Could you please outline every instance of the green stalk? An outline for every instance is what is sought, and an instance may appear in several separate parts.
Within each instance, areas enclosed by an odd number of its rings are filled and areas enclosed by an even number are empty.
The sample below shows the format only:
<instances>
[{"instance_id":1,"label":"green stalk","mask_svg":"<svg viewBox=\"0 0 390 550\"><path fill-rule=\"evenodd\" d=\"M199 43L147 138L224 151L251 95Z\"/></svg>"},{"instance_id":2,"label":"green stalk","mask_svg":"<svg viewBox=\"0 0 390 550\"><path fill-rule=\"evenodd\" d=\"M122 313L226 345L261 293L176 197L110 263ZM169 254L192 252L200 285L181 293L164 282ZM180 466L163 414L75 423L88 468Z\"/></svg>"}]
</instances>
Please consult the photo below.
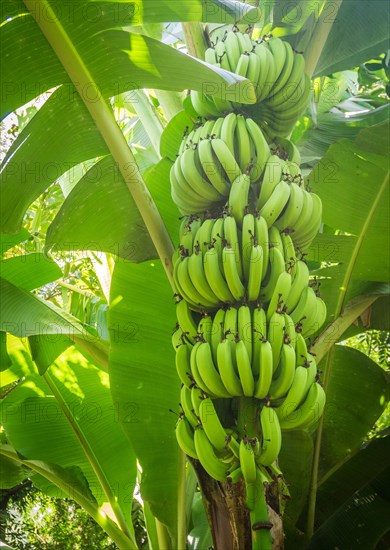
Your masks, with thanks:
<instances>
[{"instance_id":1,"label":"green stalk","mask_svg":"<svg viewBox=\"0 0 390 550\"><path fill-rule=\"evenodd\" d=\"M162 523L156 518L156 520L155 518L158 541L158 550L171 550L171 544L169 535L166 526Z\"/></svg>"},{"instance_id":2,"label":"green stalk","mask_svg":"<svg viewBox=\"0 0 390 550\"><path fill-rule=\"evenodd\" d=\"M148 96L144 90L133 90L131 93L131 99L127 99L127 94L122 94L123 103L125 107L130 104L134 109L141 120L146 132L159 159L161 158L160 151L160 140L163 130L163 124L154 106L150 101Z\"/></svg>"},{"instance_id":3,"label":"green stalk","mask_svg":"<svg viewBox=\"0 0 390 550\"><path fill-rule=\"evenodd\" d=\"M72 486L72 499L76 501L96 522L109 536L117 545L122 550L138 550L132 539L128 538L118 527L114 521L110 519L107 515L103 514L97 506L80 492ZM0 455L6 456L12 460L24 465L39 474L62 490L66 494L69 490L69 483L63 481L57 476L49 470L44 468L39 465L38 461L23 459L8 445L0 446Z\"/></svg>"},{"instance_id":4,"label":"green stalk","mask_svg":"<svg viewBox=\"0 0 390 550\"><path fill-rule=\"evenodd\" d=\"M47 0L39 0L43 10L36 10L37 0L24 0L25 4L62 64L84 103L102 136L113 158L116 162L127 186L141 214L171 284L174 289L172 264L171 260L174 248L160 214L138 169L128 169L136 165L134 157L113 115L111 108L100 93L97 101L90 101L83 92L94 80L75 47ZM47 15L41 18L42 13Z\"/></svg>"},{"instance_id":5,"label":"green stalk","mask_svg":"<svg viewBox=\"0 0 390 550\"><path fill-rule=\"evenodd\" d=\"M149 505L147 501L143 501L143 508L146 528L149 546L149 550L158 550L159 546L158 541L157 531L155 518L152 513Z\"/></svg>"},{"instance_id":6,"label":"green stalk","mask_svg":"<svg viewBox=\"0 0 390 550\"><path fill-rule=\"evenodd\" d=\"M200 59L204 59L205 50L207 49L207 44L203 27L201 23L195 22L189 23L182 23L183 31L188 53L191 55Z\"/></svg>"},{"instance_id":7,"label":"green stalk","mask_svg":"<svg viewBox=\"0 0 390 550\"><path fill-rule=\"evenodd\" d=\"M186 520L186 457L184 453L180 451L179 453L178 476L178 497L177 502L178 510L177 531L178 529L177 538L177 548L186 548L187 527Z\"/></svg>"},{"instance_id":8,"label":"green stalk","mask_svg":"<svg viewBox=\"0 0 390 550\"><path fill-rule=\"evenodd\" d=\"M137 546L132 534L129 529L124 517L121 509L106 477L104 472L101 467L98 460L74 417L73 416L50 374L49 374L48 370L43 376L61 409L67 419L87 458L92 467L97 478L110 504L119 526L123 532L132 542L135 548Z\"/></svg>"},{"instance_id":9,"label":"green stalk","mask_svg":"<svg viewBox=\"0 0 390 550\"><path fill-rule=\"evenodd\" d=\"M306 73L311 77L315 71L318 62L338 12L343 0L332 0L332 5L334 9L332 16L333 20L329 20L329 13L325 8L327 4L324 7L313 30L309 43L306 49L305 61Z\"/></svg>"},{"instance_id":10,"label":"green stalk","mask_svg":"<svg viewBox=\"0 0 390 550\"><path fill-rule=\"evenodd\" d=\"M381 185L358 236L340 288L339 295L334 316L337 321L343 310L346 296L350 286L353 271L362 245L377 208L382 200L385 191L389 183L390 172L388 172ZM314 532L316 497L318 482L318 473L323 427L323 417L321 417L317 431L316 439L315 443L308 505L307 526L306 532L308 537L311 538ZM325 393L329 386L333 363L334 346L332 346L327 356L323 382Z\"/></svg>"},{"instance_id":11,"label":"green stalk","mask_svg":"<svg viewBox=\"0 0 390 550\"><path fill-rule=\"evenodd\" d=\"M92 298L96 295L91 292L92 291L85 290L80 288L76 286L65 282L61 280L58 280L57 283L58 285L80 294L84 296Z\"/></svg>"}]
</instances>

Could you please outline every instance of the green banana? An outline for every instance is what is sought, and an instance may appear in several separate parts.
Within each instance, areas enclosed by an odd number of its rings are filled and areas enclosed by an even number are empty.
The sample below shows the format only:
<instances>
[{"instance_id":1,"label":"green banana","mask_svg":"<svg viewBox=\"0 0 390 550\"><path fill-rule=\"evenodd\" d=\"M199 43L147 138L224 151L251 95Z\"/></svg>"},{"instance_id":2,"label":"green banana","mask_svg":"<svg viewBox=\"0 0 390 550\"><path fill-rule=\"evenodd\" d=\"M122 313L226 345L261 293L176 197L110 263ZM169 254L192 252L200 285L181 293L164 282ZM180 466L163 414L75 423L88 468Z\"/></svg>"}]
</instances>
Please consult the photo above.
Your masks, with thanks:
<instances>
[{"instance_id":1,"label":"green banana","mask_svg":"<svg viewBox=\"0 0 390 550\"><path fill-rule=\"evenodd\" d=\"M276 309L280 308L282 303L285 303L291 288L291 276L288 272L284 271L279 276L275 284L274 290L267 310L267 320L271 320L270 319Z\"/></svg>"},{"instance_id":2,"label":"green banana","mask_svg":"<svg viewBox=\"0 0 390 550\"><path fill-rule=\"evenodd\" d=\"M198 419L194 413L191 398L191 390L187 386L183 385L181 389L180 400L180 404L182 408L186 418L192 427L196 427L199 423Z\"/></svg>"},{"instance_id":3,"label":"green banana","mask_svg":"<svg viewBox=\"0 0 390 550\"><path fill-rule=\"evenodd\" d=\"M251 313L250 309L247 305L243 305L238 308L237 324L238 322L238 333L239 337L244 343L247 350L250 362L252 362L252 333L253 335Z\"/></svg>"},{"instance_id":4,"label":"green banana","mask_svg":"<svg viewBox=\"0 0 390 550\"><path fill-rule=\"evenodd\" d=\"M304 290L309 284L309 270L307 265L305 261L301 260L297 260L295 263L295 275L292 282L291 289L287 298L284 302L288 312L292 311L296 308Z\"/></svg>"},{"instance_id":5,"label":"green banana","mask_svg":"<svg viewBox=\"0 0 390 550\"><path fill-rule=\"evenodd\" d=\"M246 212L246 209L249 203L250 180L250 176L246 174L240 174L234 181L231 186L228 201L228 206L230 214L235 218L237 224L241 226L243 218Z\"/></svg>"},{"instance_id":6,"label":"green banana","mask_svg":"<svg viewBox=\"0 0 390 550\"><path fill-rule=\"evenodd\" d=\"M215 365L217 362L217 352L219 344L223 341L224 335L224 327L225 311L223 308L219 308L215 314L213 320L211 338L211 347L213 358Z\"/></svg>"},{"instance_id":7,"label":"green banana","mask_svg":"<svg viewBox=\"0 0 390 550\"><path fill-rule=\"evenodd\" d=\"M227 284L230 291L236 301L239 301L243 299L245 294L245 289L239 275L236 259L236 252L230 245L226 245L222 250L222 254L224 273Z\"/></svg>"},{"instance_id":8,"label":"green banana","mask_svg":"<svg viewBox=\"0 0 390 550\"><path fill-rule=\"evenodd\" d=\"M182 451L189 456L195 459L199 459L195 449L194 440L194 434L190 424L183 416L178 422L176 426L176 435L177 441Z\"/></svg>"},{"instance_id":9,"label":"green banana","mask_svg":"<svg viewBox=\"0 0 390 550\"><path fill-rule=\"evenodd\" d=\"M198 335L206 342L211 343L212 329L213 322L211 317L205 312L202 316L201 320L199 322L197 330Z\"/></svg>"},{"instance_id":10,"label":"green banana","mask_svg":"<svg viewBox=\"0 0 390 550\"><path fill-rule=\"evenodd\" d=\"M293 381L289 390L282 404L274 409L278 416L279 420L282 420L297 409L302 401L306 394L307 373L307 369L302 366L298 366L295 371Z\"/></svg>"},{"instance_id":11,"label":"green banana","mask_svg":"<svg viewBox=\"0 0 390 550\"><path fill-rule=\"evenodd\" d=\"M197 456L203 467L210 476L218 481L227 482L227 473L228 469L225 463L220 460L216 455L212 445L209 440L206 434L202 428L198 428L194 434L194 443Z\"/></svg>"},{"instance_id":12,"label":"green banana","mask_svg":"<svg viewBox=\"0 0 390 550\"><path fill-rule=\"evenodd\" d=\"M202 342L200 346L197 348L196 355L196 363L199 374L204 382L214 395L221 397L230 397L222 382L220 375L214 364L210 344L207 342Z\"/></svg>"},{"instance_id":13,"label":"green banana","mask_svg":"<svg viewBox=\"0 0 390 550\"><path fill-rule=\"evenodd\" d=\"M224 39L226 51L230 67L233 72L237 66L239 58L241 54L239 43L237 37L237 33L229 30Z\"/></svg>"},{"instance_id":14,"label":"green banana","mask_svg":"<svg viewBox=\"0 0 390 550\"><path fill-rule=\"evenodd\" d=\"M215 303L208 300L197 291L190 278L188 270L188 265L189 257L187 256L182 259L179 264L177 270L177 279L180 285L184 292L184 297L185 299L189 298L188 302L207 307L215 307Z\"/></svg>"},{"instance_id":15,"label":"green banana","mask_svg":"<svg viewBox=\"0 0 390 550\"><path fill-rule=\"evenodd\" d=\"M233 344L230 339L227 338L218 344L217 355L217 361L219 373L226 389L231 396L242 396L243 394L241 383L235 372L233 357Z\"/></svg>"},{"instance_id":16,"label":"green banana","mask_svg":"<svg viewBox=\"0 0 390 550\"><path fill-rule=\"evenodd\" d=\"M272 358L273 368L274 373L279 363L279 359L281 354L282 347L284 340L284 331L285 327L284 314L276 310L272 315L269 321L268 325L267 336L272 348Z\"/></svg>"},{"instance_id":17,"label":"green banana","mask_svg":"<svg viewBox=\"0 0 390 550\"><path fill-rule=\"evenodd\" d=\"M199 415L202 426L208 438L212 444L218 451L222 452L226 450L227 444L226 437L227 435L222 425L215 408L213 402L209 397L201 401L199 409Z\"/></svg>"},{"instance_id":18,"label":"green banana","mask_svg":"<svg viewBox=\"0 0 390 550\"><path fill-rule=\"evenodd\" d=\"M197 417L200 418L200 412L199 412L201 401L205 398L205 394L204 393L201 389L196 386L192 386L191 389L191 401L193 409L194 412Z\"/></svg>"},{"instance_id":19,"label":"green banana","mask_svg":"<svg viewBox=\"0 0 390 550\"><path fill-rule=\"evenodd\" d=\"M224 337L228 339L233 342L238 332L238 310L233 306L227 309L225 313L224 326ZM235 352L234 355L235 358Z\"/></svg>"},{"instance_id":20,"label":"green banana","mask_svg":"<svg viewBox=\"0 0 390 550\"><path fill-rule=\"evenodd\" d=\"M263 249L259 244L253 244L251 249L249 270L249 274L247 288L247 295L248 301L252 302L257 301L260 294L263 269L264 254Z\"/></svg>"},{"instance_id":21,"label":"green banana","mask_svg":"<svg viewBox=\"0 0 390 550\"><path fill-rule=\"evenodd\" d=\"M255 235L258 245L262 247L263 251L263 267L262 271L261 280L263 281L266 275L268 267L269 259L269 242L268 227L265 219L260 216L255 216Z\"/></svg>"},{"instance_id":22,"label":"green banana","mask_svg":"<svg viewBox=\"0 0 390 550\"><path fill-rule=\"evenodd\" d=\"M254 167L250 174L251 181L256 182L260 179L264 171L267 162L271 154L268 144L259 126L250 118L246 118L245 120L248 133L254 144L256 153L256 158L254 163Z\"/></svg>"},{"instance_id":23,"label":"green banana","mask_svg":"<svg viewBox=\"0 0 390 550\"><path fill-rule=\"evenodd\" d=\"M264 406L260 413L260 420L262 435L262 445L261 452L257 460L261 464L265 466L270 466L278 457L281 447L282 440L281 433L281 428L278 417L274 410L270 407Z\"/></svg>"},{"instance_id":24,"label":"green banana","mask_svg":"<svg viewBox=\"0 0 390 550\"><path fill-rule=\"evenodd\" d=\"M266 203L261 207L259 212L262 217L264 217L268 227L269 227L275 222L282 212L288 201L290 194L290 185L286 181L282 180L276 186L270 197Z\"/></svg>"},{"instance_id":25,"label":"green banana","mask_svg":"<svg viewBox=\"0 0 390 550\"><path fill-rule=\"evenodd\" d=\"M258 378L255 384L254 397L258 399L265 399L268 395L272 381L273 371L273 362L272 347L269 341L264 337L260 339L258 359L257 367L255 364L254 367L258 373Z\"/></svg>"},{"instance_id":26,"label":"green banana","mask_svg":"<svg viewBox=\"0 0 390 550\"><path fill-rule=\"evenodd\" d=\"M234 302L234 298L229 289L220 268L218 256L218 251L215 247L211 246L204 256L204 268L206 277L211 288L215 295L218 297L221 302Z\"/></svg>"},{"instance_id":27,"label":"green banana","mask_svg":"<svg viewBox=\"0 0 390 550\"><path fill-rule=\"evenodd\" d=\"M176 302L176 316L180 327L184 333L186 333L187 338L193 345L194 339L197 333L197 326L194 320L192 311L190 309L187 302L183 299Z\"/></svg>"},{"instance_id":28,"label":"green banana","mask_svg":"<svg viewBox=\"0 0 390 550\"><path fill-rule=\"evenodd\" d=\"M218 193L226 197L229 194L230 184L225 180L222 168L215 156L212 147L210 139L203 139L198 145L198 152L200 161L204 172L208 180Z\"/></svg>"},{"instance_id":29,"label":"green banana","mask_svg":"<svg viewBox=\"0 0 390 550\"><path fill-rule=\"evenodd\" d=\"M243 280L243 271L241 255L240 250L238 231L236 220L233 216L226 216L224 219L224 236L226 243L230 245L233 250L235 251L237 268L239 275L240 279Z\"/></svg>"},{"instance_id":30,"label":"green banana","mask_svg":"<svg viewBox=\"0 0 390 550\"><path fill-rule=\"evenodd\" d=\"M243 439L242 439L240 443L239 457L241 470L246 483L254 483L256 480L256 467L255 456L253 448L251 444Z\"/></svg>"},{"instance_id":31,"label":"green banana","mask_svg":"<svg viewBox=\"0 0 390 550\"><path fill-rule=\"evenodd\" d=\"M203 380L199 372L196 358L197 352L202 342L198 341L194 346L191 351L190 361L191 371L192 376L195 381L196 385L206 394L212 397L214 395Z\"/></svg>"},{"instance_id":32,"label":"green banana","mask_svg":"<svg viewBox=\"0 0 390 550\"><path fill-rule=\"evenodd\" d=\"M254 393L254 379L252 371L251 364L245 343L241 340L236 340L235 347L236 357L238 372L241 384L243 390L244 396L248 397L252 397Z\"/></svg>"},{"instance_id":33,"label":"green banana","mask_svg":"<svg viewBox=\"0 0 390 550\"><path fill-rule=\"evenodd\" d=\"M281 429L285 430L289 430L307 428L318 422L319 419L322 415L326 400L325 392L322 387L317 383L311 384L311 386L305 400L294 412L283 419L280 423Z\"/></svg>"},{"instance_id":34,"label":"green banana","mask_svg":"<svg viewBox=\"0 0 390 550\"><path fill-rule=\"evenodd\" d=\"M248 281L249 277L250 264L251 258L251 254L254 243L255 233L255 223L253 214L248 213L243 217L242 224L242 242L241 247L243 270L243 276L246 282Z\"/></svg>"},{"instance_id":35,"label":"green banana","mask_svg":"<svg viewBox=\"0 0 390 550\"><path fill-rule=\"evenodd\" d=\"M190 362L190 346L183 344L176 347L175 361L176 369L179 377L183 384L189 388L190 388L193 382L192 380Z\"/></svg>"},{"instance_id":36,"label":"green banana","mask_svg":"<svg viewBox=\"0 0 390 550\"><path fill-rule=\"evenodd\" d=\"M283 342L280 357L280 363L275 373L276 377L272 381L269 394L270 400L276 400L286 395L292 385L294 378L296 363L296 357L294 348L289 344Z\"/></svg>"},{"instance_id":37,"label":"green banana","mask_svg":"<svg viewBox=\"0 0 390 550\"><path fill-rule=\"evenodd\" d=\"M258 209L259 208L263 207L269 199L278 183L283 179L283 172L286 162L277 155L273 154L268 159L265 165L263 176L260 188L260 193L257 205Z\"/></svg>"},{"instance_id":38,"label":"green banana","mask_svg":"<svg viewBox=\"0 0 390 550\"><path fill-rule=\"evenodd\" d=\"M271 247L269 250L269 262L267 275L263 286L261 291L260 298L263 302L269 302L272 297L278 280L280 275L285 272L285 262L283 254L281 253L279 249L275 247Z\"/></svg>"},{"instance_id":39,"label":"green banana","mask_svg":"<svg viewBox=\"0 0 390 550\"><path fill-rule=\"evenodd\" d=\"M222 124L220 135L221 140L226 144L231 153L234 158L235 154L235 131L237 123L237 118L235 113L231 113L225 117Z\"/></svg>"},{"instance_id":40,"label":"green banana","mask_svg":"<svg viewBox=\"0 0 390 550\"><path fill-rule=\"evenodd\" d=\"M230 183L233 183L237 177L241 174L240 168L234 156L231 152L228 146L222 139L217 138L211 140L211 144L214 152L224 171Z\"/></svg>"},{"instance_id":41,"label":"green banana","mask_svg":"<svg viewBox=\"0 0 390 550\"><path fill-rule=\"evenodd\" d=\"M246 119L241 115L237 115L236 118L237 123L236 126L237 155L238 162L241 170L244 173L248 173L252 161L250 152L251 148L250 139L249 134L247 128Z\"/></svg>"},{"instance_id":42,"label":"green banana","mask_svg":"<svg viewBox=\"0 0 390 550\"><path fill-rule=\"evenodd\" d=\"M192 283L196 289L203 299L210 303L217 305L220 301L214 293L211 288L205 274L204 268L203 255L201 251L197 251L190 256L188 260L188 273Z\"/></svg>"}]
</instances>

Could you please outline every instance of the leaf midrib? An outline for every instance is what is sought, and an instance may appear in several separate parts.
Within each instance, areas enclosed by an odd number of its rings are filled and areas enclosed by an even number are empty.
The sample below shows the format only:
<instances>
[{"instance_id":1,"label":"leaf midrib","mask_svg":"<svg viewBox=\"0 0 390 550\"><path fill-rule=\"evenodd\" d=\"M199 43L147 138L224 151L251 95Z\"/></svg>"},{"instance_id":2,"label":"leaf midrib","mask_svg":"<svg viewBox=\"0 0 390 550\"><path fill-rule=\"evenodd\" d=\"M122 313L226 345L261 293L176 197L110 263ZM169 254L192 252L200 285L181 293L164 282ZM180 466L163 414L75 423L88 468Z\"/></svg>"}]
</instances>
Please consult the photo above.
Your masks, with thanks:
<instances>
[{"instance_id":1,"label":"leaf midrib","mask_svg":"<svg viewBox=\"0 0 390 550\"><path fill-rule=\"evenodd\" d=\"M129 530L121 509L113 493L109 482L94 452L75 417L72 414L50 374L46 372L43 377L48 385L75 435L103 490L111 506L119 525L126 536L136 545L132 535Z\"/></svg>"}]
</instances>

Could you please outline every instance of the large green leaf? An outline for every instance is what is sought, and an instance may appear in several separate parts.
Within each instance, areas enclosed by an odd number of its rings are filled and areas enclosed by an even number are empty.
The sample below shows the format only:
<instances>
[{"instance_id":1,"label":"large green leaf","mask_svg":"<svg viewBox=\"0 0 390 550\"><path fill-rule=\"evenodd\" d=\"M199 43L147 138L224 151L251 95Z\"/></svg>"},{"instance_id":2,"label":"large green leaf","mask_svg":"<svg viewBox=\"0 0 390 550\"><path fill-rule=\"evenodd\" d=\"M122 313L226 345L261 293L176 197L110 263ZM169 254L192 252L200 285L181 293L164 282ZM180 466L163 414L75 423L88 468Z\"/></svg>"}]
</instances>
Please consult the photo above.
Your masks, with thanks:
<instances>
[{"instance_id":1,"label":"large green leaf","mask_svg":"<svg viewBox=\"0 0 390 550\"><path fill-rule=\"evenodd\" d=\"M132 261L141 261L156 256L156 252L147 232L145 225L129 191L110 154L93 166L81 179L69 194L47 232L46 246L50 248L54 247L63 250L93 250L98 253L107 252Z\"/></svg>"},{"instance_id":2,"label":"large green leaf","mask_svg":"<svg viewBox=\"0 0 390 550\"><path fill-rule=\"evenodd\" d=\"M76 185L64 202L47 233L46 247L64 250L93 250L99 253L107 252L136 263L158 257L140 214L128 189L111 156L107 156L91 168ZM144 173L144 178L167 227L172 237L176 239L179 213L170 196L170 184L169 175L171 163L168 159L163 159Z\"/></svg>"},{"instance_id":3,"label":"large green leaf","mask_svg":"<svg viewBox=\"0 0 390 550\"><path fill-rule=\"evenodd\" d=\"M1 489L6 489L11 488L17 485L29 476L29 472L27 468L23 468L21 464L17 462L12 459L7 457L0 454L0 485Z\"/></svg>"},{"instance_id":4,"label":"large green leaf","mask_svg":"<svg viewBox=\"0 0 390 550\"><path fill-rule=\"evenodd\" d=\"M118 419L130 440L143 470L141 489L143 499L148 501L152 512L159 520L166 524L174 539L176 530L178 478L179 469L178 450L174 430L176 418L169 409L178 410L180 384L174 366L174 353L171 342L171 335L175 322L175 316L172 293L167 283L164 271L159 261L137 264L121 261L116 264L112 279L109 315L110 343L110 386Z\"/></svg>"},{"instance_id":5,"label":"large green leaf","mask_svg":"<svg viewBox=\"0 0 390 550\"><path fill-rule=\"evenodd\" d=\"M390 502L377 493L373 487L368 486L355 494L322 525L314 535L310 543L309 550L327 550L331 548L350 549L363 548L367 550L374 550L377 544L382 537L390 528L390 517L389 512Z\"/></svg>"},{"instance_id":6,"label":"large green leaf","mask_svg":"<svg viewBox=\"0 0 390 550\"><path fill-rule=\"evenodd\" d=\"M1 406L2 422L8 440L18 452L26 458L34 460L42 460L65 467L78 466L86 477L91 490L99 504L109 503L117 516L117 503L122 514L130 526L131 508L131 496L135 488L136 478L136 463L135 456L117 421L110 394L108 375L99 370L74 348L70 348L57 359L43 379L31 374L25 380L3 399Z\"/></svg>"},{"instance_id":7,"label":"large green leaf","mask_svg":"<svg viewBox=\"0 0 390 550\"><path fill-rule=\"evenodd\" d=\"M387 156L367 151L349 140L342 140L330 147L327 154L311 173L309 180L311 187L320 194L323 204L323 221L329 226L355 235L359 238L354 245L350 261L354 270L354 277L358 277L374 281L388 281L389 263L389 177ZM389 137L389 124L382 125L365 131L372 135L380 135L384 142Z\"/></svg>"},{"instance_id":8,"label":"large green leaf","mask_svg":"<svg viewBox=\"0 0 390 550\"><path fill-rule=\"evenodd\" d=\"M175 161L182 140L186 130L192 129L195 121L190 117L188 113L183 110L176 114L169 122L162 133L160 143L160 152L161 156L167 156L171 161Z\"/></svg>"},{"instance_id":9,"label":"large green leaf","mask_svg":"<svg viewBox=\"0 0 390 550\"><path fill-rule=\"evenodd\" d=\"M314 76L323 75L329 75L334 72L352 68L385 52L388 48L389 39L388 18L388 6L381 0L356 0L352 1L344 0L339 1L323 0L299 0L289 3L275 2L273 14L273 25L272 32L279 36L288 36L288 40L296 50L303 51L306 57L311 57L318 58L313 70Z\"/></svg>"},{"instance_id":10,"label":"large green leaf","mask_svg":"<svg viewBox=\"0 0 390 550\"><path fill-rule=\"evenodd\" d=\"M352 1L344 0L335 18L335 2L327 1L325 23L333 25L317 64L314 75L328 75L334 72L356 67L365 61L369 60L384 52L388 49L389 43L388 6L381 0L356 0Z\"/></svg>"},{"instance_id":11,"label":"large green leaf","mask_svg":"<svg viewBox=\"0 0 390 550\"><path fill-rule=\"evenodd\" d=\"M46 302L38 297L17 287L0 277L0 293L2 301L2 315L0 330L7 332L19 337L36 336L34 352L39 356L39 340L41 339L41 346L48 347L52 343L55 350L62 351L68 347L71 340L76 343L105 367L107 363L106 343L101 340L98 336L90 334L75 318L49 302ZM46 350L42 353L47 357L48 351ZM56 357L52 349L51 356ZM46 336L53 335L52 339Z\"/></svg>"},{"instance_id":12,"label":"large green leaf","mask_svg":"<svg viewBox=\"0 0 390 550\"><path fill-rule=\"evenodd\" d=\"M193 527L189 534L189 550L207 550L211 547L213 543L209 525L207 519L201 493L197 491L194 495L192 503L192 521Z\"/></svg>"},{"instance_id":13,"label":"large green leaf","mask_svg":"<svg viewBox=\"0 0 390 550\"><path fill-rule=\"evenodd\" d=\"M390 392L384 372L377 364L364 354L346 346L336 345L328 357L332 362L332 373L327 391L327 401L325 409L321 451L320 468L323 475L339 466L360 447L367 434L383 411L389 398ZM329 369L329 364L323 366Z\"/></svg>"},{"instance_id":14,"label":"large green leaf","mask_svg":"<svg viewBox=\"0 0 390 550\"><path fill-rule=\"evenodd\" d=\"M368 281L388 281L389 257L389 175L387 162L388 140L388 124L381 125L361 131L354 142L343 140L331 146L326 155L317 165L309 177L309 184L321 197L323 204L323 215L325 224L353 235L334 235L327 233L318 236L312 244L309 253L309 259L316 262L323 261L328 263L315 273L321 280L321 292L327 304L328 310L328 322L337 319L346 305L346 301L365 293L376 293L376 289L369 286ZM330 346L336 340L329 341Z\"/></svg>"},{"instance_id":15,"label":"large green leaf","mask_svg":"<svg viewBox=\"0 0 390 550\"><path fill-rule=\"evenodd\" d=\"M299 516L306 502L308 492L310 483L310 477L306 474L310 471L313 457L313 440L311 435L303 431L283 432L283 443L280 455L280 466L282 470L291 495L291 500L287 502L286 513L290 520L295 523Z\"/></svg>"},{"instance_id":16,"label":"large green leaf","mask_svg":"<svg viewBox=\"0 0 390 550\"><path fill-rule=\"evenodd\" d=\"M58 89L46 102L18 136L9 150L2 164L0 186L1 231L13 232L18 230L27 208L47 187L50 183L74 166L87 159L108 154L108 150L85 106L77 93L63 87Z\"/></svg>"},{"instance_id":17,"label":"large green leaf","mask_svg":"<svg viewBox=\"0 0 390 550\"><path fill-rule=\"evenodd\" d=\"M53 261L41 253L32 253L23 255L11 257L4 260L0 261L0 269L2 277L21 289L28 290L32 290L60 278L62 274L60 267Z\"/></svg>"},{"instance_id":18,"label":"large green leaf","mask_svg":"<svg viewBox=\"0 0 390 550\"><path fill-rule=\"evenodd\" d=\"M1 256L10 249L16 245L30 238L30 234L24 227L18 233L12 234L0 234L0 254Z\"/></svg>"},{"instance_id":19,"label":"large green leaf","mask_svg":"<svg viewBox=\"0 0 390 550\"><path fill-rule=\"evenodd\" d=\"M385 122L389 118L390 105L384 105L370 111L364 110L346 114L339 111L326 112L317 114L315 123L307 118L303 120L306 124L302 123L296 126L292 135L292 140L299 146L301 157L303 162L311 162L316 161L325 155L330 145L342 138L346 138L351 139L355 138L361 129L367 127Z\"/></svg>"},{"instance_id":20,"label":"large green leaf","mask_svg":"<svg viewBox=\"0 0 390 550\"><path fill-rule=\"evenodd\" d=\"M70 44L74 62L79 63L88 82L88 89L78 90L82 99L67 79L56 91L22 131L7 153L3 163L0 189L2 229L8 232L16 231L20 226L23 215L30 203L41 194L50 183L72 167L87 159L107 154L108 150L83 102L93 104L98 100L122 93L127 90L145 87L182 90L188 87L201 90L206 82L214 87L214 93L223 93L223 89L232 89L239 100L249 103L256 99L249 93L254 90L244 78L202 62L156 40L122 30L104 30L97 34L105 24L86 26L82 10L76 9L70 25L64 12L59 11L59 19L49 23L38 17L39 24L48 32L53 32L53 47L59 35L63 39L61 24L67 28L66 44ZM34 64L40 64L40 59L45 58L45 51L36 50L30 42L30 34L27 34L29 56ZM22 41L16 30L6 39L10 41ZM9 30L13 30L15 18L5 25ZM52 54L49 44L44 42L45 48ZM48 2L44 2L45 9L51 8ZM72 75L75 86L77 76ZM103 10L102 19L106 16Z\"/></svg>"},{"instance_id":21,"label":"large green leaf","mask_svg":"<svg viewBox=\"0 0 390 550\"><path fill-rule=\"evenodd\" d=\"M107 95L115 95L125 90L143 87L179 90L188 87L201 87L204 81L219 80L214 72L194 60L186 64L183 55L171 48L146 37L125 32L111 30L152 22L181 21L221 21L234 23L241 18L254 22L256 15L256 9L231 0L197 0L173 4L169 1L145 0L134 2L91 2L87 0L77 0L62 9L54 0L49 3L56 16L93 68L92 72L102 90L107 91ZM7 21L0 28L0 37L2 45L1 77L4 82L1 117L7 114L53 87L66 83L68 89L62 93L74 95L69 78L22 1L8 1L2 9L2 19ZM42 17L49 17L46 3L34 7ZM128 49L132 48L131 61L125 53ZM95 93L92 82L90 93ZM107 59L108 63L102 63L102 59ZM153 68L154 63L159 69Z\"/></svg>"},{"instance_id":22,"label":"large green leaf","mask_svg":"<svg viewBox=\"0 0 390 550\"><path fill-rule=\"evenodd\" d=\"M316 507L318 523L320 524L327 518L340 506L357 491L372 481L383 471L388 467L390 452L390 437L373 439L333 473L329 472L319 482Z\"/></svg>"}]
</instances>

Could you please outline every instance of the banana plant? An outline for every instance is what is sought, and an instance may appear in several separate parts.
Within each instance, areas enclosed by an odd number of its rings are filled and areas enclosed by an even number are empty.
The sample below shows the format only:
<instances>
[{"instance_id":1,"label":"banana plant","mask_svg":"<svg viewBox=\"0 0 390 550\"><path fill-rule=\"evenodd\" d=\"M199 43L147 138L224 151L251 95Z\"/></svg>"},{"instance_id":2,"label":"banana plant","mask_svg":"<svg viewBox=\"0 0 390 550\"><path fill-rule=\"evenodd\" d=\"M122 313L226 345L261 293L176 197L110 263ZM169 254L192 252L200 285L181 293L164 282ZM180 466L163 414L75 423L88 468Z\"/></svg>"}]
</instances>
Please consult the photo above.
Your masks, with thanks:
<instances>
[{"instance_id":1,"label":"banana plant","mask_svg":"<svg viewBox=\"0 0 390 550\"><path fill-rule=\"evenodd\" d=\"M309 249L308 263L328 306L327 321L312 343L327 396L325 412L315 433L300 430L286 433L279 461L291 496L285 507L279 540L285 539L285 548L375 547L389 532L388 499L383 482L388 471L388 432L368 440L367 435L387 407L389 392L385 374L375 360L344 342L350 337L375 330L388 331L388 286L389 123L384 94L350 119L341 103L359 94L347 91L348 83L356 81L356 68L384 54L388 41L385 3L374 1L268 2L266 6L229 0L107 2L80 0L69 5L47 0L9 0L1 9L3 119L39 97L38 107L7 150L1 166L0 203L2 320L0 330L2 442L0 456L2 486L11 487L28 476L38 488L51 495L74 498L122 549L138 548L130 515L133 495L142 498L149 548L242 548L251 543L243 501L225 485L210 478L196 461L188 462L176 443L175 428L180 392L171 338L176 323L172 259L181 216L170 195L169 174L186 127L194 123L186 90L205 91L221 100L222 90L229 90L247 113L255 112L253 87L248 79L203 61L206 46L233 26L282 37L304 55L314 90L309 108L293 130L292 138L302 150L309 184L323 200L323 228ZM50 223L42 225L34 205L57 184L61 187L60 204L49 205ZM75 268L69 279L68 259L71 254L89 259L90 271ZM35 253L30 245L39 238L44 245ZM329 81L341 92L329 98Z\"/></svg>"}]
</instances>

